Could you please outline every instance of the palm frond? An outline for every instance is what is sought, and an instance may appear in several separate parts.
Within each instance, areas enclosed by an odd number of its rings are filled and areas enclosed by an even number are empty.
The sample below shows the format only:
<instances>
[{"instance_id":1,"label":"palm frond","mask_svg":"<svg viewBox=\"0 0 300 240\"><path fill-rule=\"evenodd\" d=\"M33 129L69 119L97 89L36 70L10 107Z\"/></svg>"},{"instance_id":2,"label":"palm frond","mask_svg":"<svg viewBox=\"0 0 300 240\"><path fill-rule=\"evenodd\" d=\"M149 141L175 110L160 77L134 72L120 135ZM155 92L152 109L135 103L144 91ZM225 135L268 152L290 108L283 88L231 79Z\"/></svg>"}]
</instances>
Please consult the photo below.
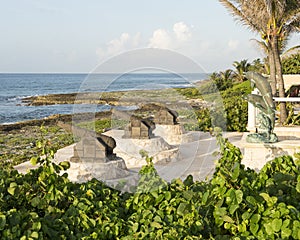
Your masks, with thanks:
<instances>
[{"instance_id":1,"label":"palm frond","mask_svg":"<svg viewBox=\"0 0 300 240\"><path fill-rule=\"evenodd\" d=\"M239 9L240 5L239 6L235 6L232 2L241 2L239 1L220 0L219 1L229 12L234 18L235 20L240 22L244 25L250 28L251 31L258 31L258 26L246 15Z\"/></svg>"},{"instance_id":2,"label":"palm frond","mask_svg":"<svg viewBox=\"0 0 300 240\"><path fill-rule=\"evenodd\" d=\"M287 50L282 54L282 58L284 59L290 56L291 55L296 54L294 53L299 53L300 51L300 45L298 45L293 47L292 47Z\"/></svg>"},{"instance_id":3,"label":"palm frond","mask_svg":"<svg viewBox=\"0 0 300 240\"><path fill-rule=\"evenodd\" d=\"M251 39L251 40L254 44L264 55L268 55L269 49L268 51L268 47L265 41L260 41L256 39Z\"/></svg>"}]
</instances>

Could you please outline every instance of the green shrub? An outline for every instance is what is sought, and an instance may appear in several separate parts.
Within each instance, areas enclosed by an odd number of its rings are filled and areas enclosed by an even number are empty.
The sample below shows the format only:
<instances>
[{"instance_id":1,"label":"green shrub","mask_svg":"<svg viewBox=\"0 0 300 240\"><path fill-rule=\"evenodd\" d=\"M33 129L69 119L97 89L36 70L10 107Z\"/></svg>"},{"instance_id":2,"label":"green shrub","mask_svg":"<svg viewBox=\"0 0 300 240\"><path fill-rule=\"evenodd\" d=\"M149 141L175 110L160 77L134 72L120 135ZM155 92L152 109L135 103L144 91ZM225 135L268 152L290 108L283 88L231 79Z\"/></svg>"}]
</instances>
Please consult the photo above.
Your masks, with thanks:
<instances>
[{"instance_id":1,"label":"green shrub","mask_svg":"<svg viewBox=\"0 0 300 240\"><path fill-rule=\"evenodd\" d=\"M198 182L193 180L192 176L188 176L185 180L175 179L169 183L160 178L155 169L150 157L146 156L147 163L140 171L140 179L135 193L122 193L107 186L103 183L95 179L81 184L69 182L66 174L60 172L70 167L66 161L56 165L53 160L54 153L45 141L36 143L47 158L32 158L32 163L40 164L40 167L24 175L14 171L0 169L0 239L163 239L300 239L300 155L295 155L295 160L288 156L279 157L267 163L259 173L248 169L241 163L242 156L240 150L221 136L220 131L214 131L220 147L219 157L214 174L209 181Z\"/></svg>"},{"instance_id":2,"label":"green shrub","mask_svg":"<svg viewBox=\"0 0 300 240\"><path fill-rule=\"evenodd\" d=\"M245 168L241 163L242 156L240 150L225 139L216 130L215 134L220 147L219 157L215 172L209 181L197 182L189 175L185 180L175 179L169 183L160 178L155 169L150 157L146 156L147 164L140 170L140 180L134 193L122 193L107 186L96 179L81 184L69 182L66 174L59 173L69 167L68 162L63 162L58 165L52 162L54 153L45 142L37 143L47 158L32 158L32 162L40 164L40 167L24 175L20 174L16 171L0 170L0 239L7 239L300 239L300 170L299 159L300 155L296 155L296 161L287 156L277 158L267 163L259 173Z\"/></svg>"},{"instance_id":3,"label":"green shrub","mask_svg":"<svg viewBox=\"0 0 300 240\"><path fill-rule=\"evenodd\" d=\"M289 56L289 57L282 60L282 64L283 74L300 74L300 54L296 54Z\"/></svg>"},{"instance_id":4,"label":"green shrub","mask_svg":"<svg viewBox=\"0 0 300 240\"><path fill-rule=\"evenodd\" d=\"M248 118L248 103L243 97L251 92L250 81L246 81L239 84L235 84L232 88L229 88L221 92L222 100L216 99L215 95L212 95L212 102L215 98L214 107L206 108L202 108L195 111L198 118L199 124L199 129L202 131L209 131L213 127L220 127L224 130L233 131L246 131L247 124ZM210 99L210 95L206 95L205 99Z\"/></svg>"}]
</instances>

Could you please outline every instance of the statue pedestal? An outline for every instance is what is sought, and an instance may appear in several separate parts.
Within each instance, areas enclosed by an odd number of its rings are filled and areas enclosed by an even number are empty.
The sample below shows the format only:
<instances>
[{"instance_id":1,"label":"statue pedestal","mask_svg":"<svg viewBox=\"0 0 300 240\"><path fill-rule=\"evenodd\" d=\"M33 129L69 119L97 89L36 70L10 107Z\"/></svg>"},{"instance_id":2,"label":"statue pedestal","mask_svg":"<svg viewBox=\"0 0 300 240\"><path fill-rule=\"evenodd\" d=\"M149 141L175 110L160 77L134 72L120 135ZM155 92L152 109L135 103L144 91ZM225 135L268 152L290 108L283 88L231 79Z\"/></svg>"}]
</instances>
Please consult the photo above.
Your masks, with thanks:
<instances>
[{"instance_id":1,"label":"statue pedestal","mask_svg":"<svg viewBox=\"0 0 300 240\"><path fill-rule=\"evenodd\" d=\"M246 136L250 133L244 133L243 137L240 143L240 147L244 150L244 156L242 160L242 164L249 168L256 170L260 170L268 161L272 160L277 157L285 155L289 155L292 156L296 153L300 151L300 138L290 137L283 138L279 135L279 142L275 143L250 143L246 142Z\"/></svg>"}]
</instances>

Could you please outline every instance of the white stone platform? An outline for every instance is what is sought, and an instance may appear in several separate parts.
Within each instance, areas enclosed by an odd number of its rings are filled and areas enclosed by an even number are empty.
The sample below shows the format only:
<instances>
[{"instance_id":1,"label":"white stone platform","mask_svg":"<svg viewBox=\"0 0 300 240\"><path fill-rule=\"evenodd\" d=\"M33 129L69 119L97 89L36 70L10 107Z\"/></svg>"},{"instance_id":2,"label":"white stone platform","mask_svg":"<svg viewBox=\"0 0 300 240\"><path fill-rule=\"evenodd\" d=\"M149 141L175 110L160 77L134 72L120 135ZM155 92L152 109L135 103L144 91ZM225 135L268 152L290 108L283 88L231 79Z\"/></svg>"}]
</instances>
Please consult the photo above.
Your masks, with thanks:
<instances>
[{"instance_id":1,"label":"white stone platform","mask_svg":"<svg viewBox=\"0 0 300 240\"><path fill-rule=\"evenodd\" d=\"M128 168L135 167L140 167L146 164L146 161L141 157L140 151L143 150L147 152L149 156L153 157L153 163L165 163L173 161L177 161L179 157L179 148L169 145L162 137L158 136L148 139L139 139L123 138L124 132L123 130L111 130L103 134L114 138L116 142L116 147L113 152L118 156L124 159L125 163Z\"/></svg>"},{"instance_id":2,"label":"white stone platform","mask_svg":"<svg viewBox=\"0 0 300 240\"><path fill-rule=\"evenodd\" d=\"M258 171L269 161L279 156L288 155L292 156L296 153L300 151L300 141L297 137L293 136L291 132L285 132L281 129L282 136L277 132L279 138L279 142L275 143L250 143L246 142L246 136L250 133L244 133L242 138L239 144L239 146L243 151L244 158L243 156L242 162L245 166Z\"/></svg>"},{"instance_id":3,"label":"white stone platform","mask_svg":"<svg viewBox=\"0 0 300 240\"><path fill-rule=\"evenodd\" d=\"M185 179L188 175L192 175L194 179L200 181L210 177L213 173L215 168L215 162L218 158L217 156L213 156L213 153L218 150L216 143L216 139L208 133L198 132L193 132L197 135L200 134L201 138L196 141L181 144L178 148L178 153L181 157L177 161L163 162L165 163L159 162L154 165L159 175L164 179L168 181L177 178ZM135 185L138 179L138 172L141 166L127 166L128 176L120 178L103 180L103 178L97 174L97 168L94 166L89 166L85 163L79 162L78 163L70 162L70 167L67 171L69 179L74 182L85 182L95 177L99 180L105 181L110 186L116 186L122 182L126 182L126 185L129 189L130 186ZM70 159L74 154L74 144L57 151L55 155L55 162L58 163L64 161L70 161ZM243 133L225 133L224 137L229 138L230 142L238 146ZM30 169L38 167L36 166L32 166L28 161L14 167L21 173L25 173Z\"/></svg>"},{"instance_id":4,"label":"white stone platform","mask_svg":"<svg viewBox=\"0 0 300 240\"><path fill-rule=\"evenodd\" d=\"M153 132L154 135L162 137L168 144L173 145L178 145L184 143L186 143L196 141L200 139L200 132L189 132L185 131L183 126L179 124L173 125L162 125L156 124L156 126Z\"/></svg>"}]
</instances>

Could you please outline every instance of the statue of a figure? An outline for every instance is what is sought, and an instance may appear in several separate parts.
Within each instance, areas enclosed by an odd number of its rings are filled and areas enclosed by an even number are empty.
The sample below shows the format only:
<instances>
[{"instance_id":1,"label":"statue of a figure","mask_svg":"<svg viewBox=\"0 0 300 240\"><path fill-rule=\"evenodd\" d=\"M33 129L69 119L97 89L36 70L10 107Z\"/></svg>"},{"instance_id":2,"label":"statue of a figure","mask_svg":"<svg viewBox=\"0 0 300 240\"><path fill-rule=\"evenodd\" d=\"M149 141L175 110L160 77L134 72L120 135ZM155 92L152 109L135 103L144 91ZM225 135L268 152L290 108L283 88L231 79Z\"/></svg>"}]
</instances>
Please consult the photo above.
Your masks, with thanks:
<instances>
[{"instance_id":1,"label":"statue of a figure","mask_svg":"<svg viewBox=\"0 0 300 240\"><path fill-rule=\"evenodd\" d=\"M273 133L275 122L275 112L276 108L273 100L272 91L268 79L257 73L253 72L246 72L246 78L250 79L252 87L254 85L259 91L261 95L253 94L249 94L246 98L247 101L251 103L261 111L257 116L258 126L257 124L258 129L258 133L249 134L246 139L247 142L254 143L271 143L278 142L278 139L275 133Z\"/></svg>"}]
</instances>

